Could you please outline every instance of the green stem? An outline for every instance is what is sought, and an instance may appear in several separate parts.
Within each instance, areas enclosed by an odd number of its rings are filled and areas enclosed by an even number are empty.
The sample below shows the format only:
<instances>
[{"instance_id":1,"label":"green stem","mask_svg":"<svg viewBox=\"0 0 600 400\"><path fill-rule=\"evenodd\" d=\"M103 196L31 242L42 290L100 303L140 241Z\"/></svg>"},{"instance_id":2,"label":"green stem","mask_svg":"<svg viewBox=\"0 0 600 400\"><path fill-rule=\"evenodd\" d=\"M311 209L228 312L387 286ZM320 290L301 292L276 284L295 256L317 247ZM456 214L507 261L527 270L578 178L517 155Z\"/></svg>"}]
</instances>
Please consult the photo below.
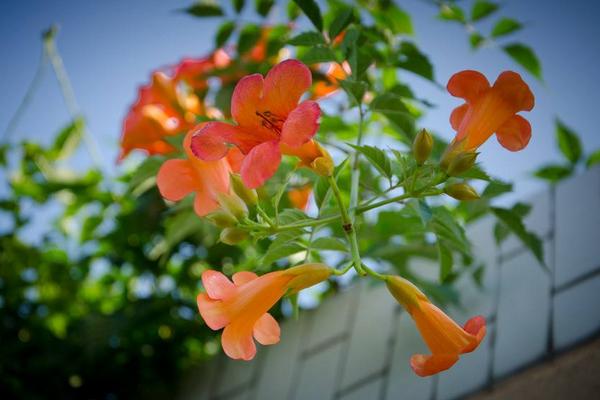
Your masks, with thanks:
<instances>
[{"instance_id":1,"label":"green stem","mask_svg":"<svg viewBox=\"0 0 600 400\"><path fill-rule=\"evenodd\" d=\"M256 209L258 214L264 219L271 228L276 228L275 224L273 222L267 213L258 205L257 205Z\"/></svg>"}]
</instances>

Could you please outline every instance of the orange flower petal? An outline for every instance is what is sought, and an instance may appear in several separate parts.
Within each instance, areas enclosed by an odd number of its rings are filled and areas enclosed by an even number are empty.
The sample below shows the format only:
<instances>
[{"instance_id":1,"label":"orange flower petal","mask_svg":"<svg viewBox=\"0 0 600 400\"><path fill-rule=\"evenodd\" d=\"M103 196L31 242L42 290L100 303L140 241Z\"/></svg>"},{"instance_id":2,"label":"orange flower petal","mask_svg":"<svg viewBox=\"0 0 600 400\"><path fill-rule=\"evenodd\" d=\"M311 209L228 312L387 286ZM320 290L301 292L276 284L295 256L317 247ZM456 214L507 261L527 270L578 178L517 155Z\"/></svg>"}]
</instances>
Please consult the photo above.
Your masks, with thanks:
<instances>
[{"instance_id":1,"label":"orange flower petal","mask_svg":"<svg viewBox=\"0 0 600 400\"><path fill-rule=\"evenodd\" d=\"M263 92L263 86L264 80L262 75L258 74L253 74L244 77L236 84L231 101L231 113L236 122L241 126L250 127L260 126L260 120L255 113L261 104L261 99Z\"/></svg>"},{"instance_id":2,"label":"orange flower petal","mask_svg":"<svg viewBox=\"0 0 600 400\"><path fill-rule=\"evenodd\" d=\"M243 182L248 188L253 189L263 185L265 181L274 175L280 165L281 159L281 154L278 141L269 141L261 144L253 148L244 159L242 163L240 174Z\"/></svg>"},{"instance_id":3,"label":"orange flower petal","mask_svg":"<svg viewBox=\"0 0 600 400\"><path fill-rule=\"evenodd\" d=\"M493 90L498 92L501 97L513 107L515 113L521 111L530 111L534 106L534 97L528 85L524 82L519 74L512 71L505 71L499 75L493 87Z\"/></svg>"},{"instance_id":4,"label":"orange flower petal","mask_svg":"<svg viewBox=\"0 0 600 400\"><path fill-rule=\"evenodd\" d=\"M273 67L268 73L264 82L263 103L261 106L278 116L287 116L297 105L303 93L309 89L312 83L312 76L310 70L302 63L296 60L291 59L282 62Z\"/></svg>"},{"instance_id":5,"label":"orange flower petal","mask_svg":"<svg viewBox=\"0 0 600 400\"><path fill-rule=\"evenodd\" d=\"M202 217L218 209L219 208L219 204L211 193L203 189L199 189L196 193L196 196L194 200L194 210L196 214Z\"/></svg>"},{"instance_id":6,"label":"orange flower petal","mask_svg":"<svg viewBox=\"0 0 600 400\"><path fill-rule=\"evenodd\" d=\"M453 129L457 131L458 131L459 128L469 108L469 105L466 103L462 105L455 108L452 112L450 116L450 123Z\"/></svg>"},{"instance_id":7,"label":"orange flower petal","mask_svg":"<svg viewBox=\"0 0 600 400\"><path fill-rule=\"evenodd\" d=\"M200 314L205 322L211 329L216 330L223 328L230 323L230 319L226 316L220 300L213 300L205 293L200 293L197 297L197 303Z\"/></svg>"},{"instance_id":8,"label":"orange flower petal","mask_svg":"<svg viewBox=\"0 0 600 400\"><path fill-rule=\"evenodd\" d=\"M232 171L237 173L240 171L242 162L244 158L244 154L236 147L232 147L234 148L230 148L228 153L227 154L227 160L232 170Z\"/></svg>"},{"instance_id":9,"label":"orange flower petal","mask_svg":"<svg viewBox=\"0 0 600 400\"><path fill-rule=\"evenodd\" d=\"M191 164L188 160L172 159L163 163L157 174L157 185L162 197L172 201L178 201L182 199L190 193L198 189L197 179L193 168Z\"/></svg>"},{"instance_id":10,"label":"orange flower petal","mask_svg":"<svg viewBox=\"0 0 600 400\"><path fill-rule=\"evenodd\" d=\"M497 130L496 135L498 141L502 146L510 151L517 151L521 150L527 146L531 137L531 126L527 120L521 116L515 115L509 119Z\"/></svg>"},{"instance_id":11,"label":"orange flower petal","mask_svg":"<svg viewBox=\"0 0 600 400\"><path fill-rule=\"evenodd\" d=\"M448 80L447 89L451 95L465 99L468 103L474 101L483 92L490 88L489 82L484 75L477 71L469 70L465 70L455 74Z\"/></svg>"},{"instance_id":12,"label":"orange flower petal","mask_svg":"<svg viewBox=\"0 0 600 400\"><path fill-rule=\"evenodd\" d=\"M240 286L253 280L258 278L257 274L253 272L247 271L242 271L235 273L232 277L233 282L236 286Z\"/></svg>"},{"instance_id":13,"label":"orange flower petal","mask_svg":"<svg viewBox=\"0 0 600 400\"><path fill-rule=\"evenodd\" d=\"M410 364L412 368L418 376L424 377L432 375L448 369L454 365L458 360L459 358L457 354L442 354L426 355L416 354L411 357Z\"/></svg>"},{"instance_id":14,"label":"orange flower petal","mask_svg":"<svg viewBox=\"0 0 600 400\"><path fill-rule=\"evenodd\" d=\"M280 328L278 322L268 313L266 313L260 317L254 326L253 331L254 338L262 345L270 345L278 343L280 340Z\"/></svg>"},{"instance_id":15,"label":"orange flower petal","mask_svg":"<svg viewBox=\"0 0 600 400\"><path fill-rule=\"evenodd\" d=\"M298 209L305 211L307 208L309 199L312 192L312 186L309 184L302 187L295 189L290 190L288 193L288 197L293 206Z\"/></svg>"},{"instance_id":16,"label":"orange flower petal","mask_svg":"<svg viewBox=\"0 0 600 400\"><path fill-rule=\"evenodd\" d=\"M299 105L289 114L284 123L281 134L281 141L286 144L292 147L299 147L310 140L315 134L319 127L318 121L320 114L320 107L315 101L305 101Z\"/></svg>"},{"instance_id":17,"label":"orange flower petal","mask_svg":"<svg viewBox=\"0 0 600 400\"><path fill-rule=\"evenodd\" d=\"M477 316L470 319L466 322L464 326L464 330L474 336L476 340L472 342L472 344L463 349L463 353L468 353L476 349L481 342L485 336L487 331L485 318L482 316Z\"/></svg>"},{"instance_id":18,"label":"orange flower petal","mask_svg":"<svg viewBox=\"0 0 600 400\"><path fill-rule=\"evenodd\" d=\"M224 299L234 294L235 285L222 273L217 271L211 270L207 270L202 273L202 282L205 289L208 295L212 299Z\"/></svg>"},{"instance_id":19,"label":"orange flower petal","mask_svg":"<svg viewBox=\"0 0 600 400\"><path fill-rule=\"evenodd\" d=\"M223 350L227 356L233 359L240 359L248 361L254 358L256 351L256 346L252 337L252 330L245 327L240 324L233 323L226 326L223 331L221 339Z\"/></svg>"}]
</instances>

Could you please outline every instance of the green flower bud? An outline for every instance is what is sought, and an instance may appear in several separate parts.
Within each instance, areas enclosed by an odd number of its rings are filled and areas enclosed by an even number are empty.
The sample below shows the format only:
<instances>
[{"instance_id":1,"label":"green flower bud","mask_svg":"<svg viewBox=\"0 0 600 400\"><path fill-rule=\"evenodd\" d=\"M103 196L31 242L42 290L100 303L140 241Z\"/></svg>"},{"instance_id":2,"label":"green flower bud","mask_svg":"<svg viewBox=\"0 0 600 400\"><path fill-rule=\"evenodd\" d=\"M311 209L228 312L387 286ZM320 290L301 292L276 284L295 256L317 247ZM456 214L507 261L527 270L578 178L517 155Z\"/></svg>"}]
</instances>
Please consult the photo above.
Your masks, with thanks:
<instances>
[{"instance_id":1,"label":"green flower bud","mask_svg":"<svg viewBox=\"0 0 600 400\"><path fill-rule=\"evenodd\" d=\"M462 152L455 155L450 161L446 172L450 176L456 176L460 175L469 170L474 166L478 153L472 152Z\"/></svg>"},{"instance_id":2,"label":"green flower bud","mask_svg":"<svg viewBox=\"0 0 600 400\"><path fill-rule=\"evenodd\" d=\"M234 245L242 241L248 237L247 232L241 229L234 227L230 227L222 230L220 236L220 241L228 245Z\"/></svg>"},{"instance_id":3,"label":"green flower bud","mask_svg":"<svg viewBox=\"0 0 600 400\"><path fill-rule=\"evenodd\" d=\"M223 210L229 213L235 217L239 221L246 217L248 214L248 209L245 202L241 198L235 194L230 194L218 193L217 196L217 200Z\"/></svg>"},{"instance_id":4,"label":"green flower bud","mask_svg":"<svg viewBox=\"0 0 600 400\"><path fill-rule=\"evenodd\" d=\"M256 205L258 200L258 196L256 190L247 188L242 181L240 176L237 174L230 174L230 180L231 186L234 192L248 205L252 206Z\"/></svg>"},{"instance_id":5,"label":"green flower bud","mask_svg":"<svg viewBox=\"0 0 600 400\"><path fill-rule=\"evenodd\" d=\"M236 219L232 214L226 211L222 210L217 210L205 216L205 218L218 227L223 228L231 227L236 226L238 221Z\"/></svg>"},{"instance_id":6,"label":"green flower bud","mask_svg":"<svg viewBox=\"0 0 600 400\"><path fill-rule=\"evenodd\" d=\"M431 153L433 146L433 139L430 133L427 130L423 129L418 132L415 138L412 147L413 155L418 165L422 165L429 157Z\"/></svg>"},{"instance_id":7,"label":"green flower bud","mask_svg":"<svg viewBox=\"0 0 600 400\"><path fill-rule=\"evenodd\" d=\"M480 197L473 187L472 187L466 183L457 183L448 185L444 188L444 192L448 195L458 200L465 201L476 200L480 198Z\"/></svg>"}]
</instances>

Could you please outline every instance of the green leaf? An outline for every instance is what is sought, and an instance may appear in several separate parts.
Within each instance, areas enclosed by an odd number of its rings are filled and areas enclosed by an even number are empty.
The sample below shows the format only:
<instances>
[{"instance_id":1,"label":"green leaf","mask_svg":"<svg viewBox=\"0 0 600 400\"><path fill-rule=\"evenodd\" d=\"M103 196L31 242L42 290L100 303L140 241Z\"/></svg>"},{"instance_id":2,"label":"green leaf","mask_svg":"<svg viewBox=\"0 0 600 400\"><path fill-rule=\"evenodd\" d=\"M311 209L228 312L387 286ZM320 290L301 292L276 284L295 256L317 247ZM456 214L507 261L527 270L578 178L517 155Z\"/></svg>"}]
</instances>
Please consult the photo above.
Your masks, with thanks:
<instances>
[{"instance_id":1,"label":"green leaf","mask_svg":"<svg viewBox=\"0 0 600 400\"><path fill-rule=\"evenodd\" d=\"M280 259L297 253L301 251L305 250L305 248L299 244L294 242L289 242L275 246L271 245L268 249L263 258L261 263L263 267L267 267L276 261Z\"/></svg>"},{"instance_id":2,"label":"green leaf","mask_svg":"<svg viewBox=\"0 0 600 400\"><path fill-rule=\"evenodd\" d=\"M433 66L427 57L418 49L416 45L410 42L404 41L400 46L398 54L398 58L395 64L398 67L410 71L431 81L434 81Z\"/></svg>"},{"instance_id":3,"label":"green leaf","mask_svg":"<svg viewBox=\"0 0 600 400\"><path fill-rule=\"evenodd\" d=\"M161 156L153 156L145 159L136 169L134 173L129 182L129 190L133 191L139 186L149 179L154 179L158 171L162 165L165 161L165 157Z\"/></svg>"},{"instance_id":4,"label":"green leaf","mask_svg":"<svg viewBox=\"0 0 600 400\"><path fill-rule=\"evenodd\" d=\"M341 86L348 95L353 99L356 104L361 104L364 95L368 87L366 82L362 81L355 81L351 79L339 81Z\"/></svg>"},{"instance_id":5,"label":"green leaf","mask_svg":"<svg viewBox=\"0 0 600 400\"><path fill-rule=\"evenodd\" d=\"M371 110L383 114L398 127L405 136L410 140L414 135L414 127L415 119L400 97L392 93L383 93L375 98L370 105Z\"/></svg>"},{"instance_id":6,"label":"green leaf","mask_svg":"<svg viewBox=\"0 0 600 400\"><path fill-rule=\"evenodd\" d=\"M519 64L529 72L536 77L541 80L542 76L541 65L536 55L533 50L529 47L520 43L514 43L503 47L504 51L515 61Z\"/></svg>"},{"instance_id":7,"label":"green leaf","mask_svg":"<svg viewBox=\"0 0 600 400\"><path fill-rule=\"evenodd\" d=\"M600 163L600 149L589 155L586 161L586 166L588 169L599 163Z\"/></svg>"},{"instance_id":8,"label":"green leaf","mask_svg":"<svg viewBox=\"0 0 600 400\"><path fill-rule=\"evenodd\" d=\"M437 246L438 250L438 257L440 264L440 271L439 276L440 282L444 282L449 277L452 272L453 262L453 258L451 250L448 248L443 240L438 240Z\"/></svg>"},{"instance_id":9,"label":"green leaf","mask_svg":"<svg viewBox=\"0 0 600 400\"><path fill-rule=\"evenodd\" d=\"M449 4L445 3L440 6L440 12L438 16L440 19L450 21L455 21L463 23L467 22L465 17L464 12L459 6L453 4Z\"/></svg>"},{"instance_id":10,"label":"green leaf","mask_svg":"<svg viewBox=\"0 0 600 400\"><path fill-rule=\"evenodd\" d=\"M489 183L484 190L481 195L481 197L489 199L497 197L503 194L511 192L513 189L512 183L500 181L498 180L494 180L489 182Z\"/></svg>"},{"instance_id":11,"label":"green leaf","mask_svg":"<svg viewBox=\"0 0 600 400\"><path fill-rule=\"evenodd\" d=\"M329 36L330 40L334 40L352 21L354 16L354 10L351 8L345 8L339 12L336 17L331 23L329 29Z\"/></svg>"},{"instance_id":12,"label":"green leaf","mask_svg":"<svg viewBox=\"0 0 600 400\"><path fill-rule=\"evenodd\" d=\"M238 44L237 48L239 54L244 54L253 48L259 40L261 36L261 28L257 25L253 24L249 24L244 27L241 31L238 40Z\"/></svg>"},{"instance_id":13,"label":"green leaf","mask_svg":"<svg viewBox=\"0 0 600 400\"><path fill-rule=\"evenodd\" d=\"M477 0L473 5L471 12L471 20L476 21L480 20L490 15L500 8L498 4L485 0Z\"/></svg>"},{"instance_id":14,"label":"green leaf","mask_svg":"<svg viewBox=\"0 0 600 400\"><path fill-rule=\"evenodd\" d=\"M321 13L318 5L315 0L293 0L310 20L319 32L323 32L323 21Z\"/></svg>"},{"instance_id":15,"label":"green leaf","mask_svg":"<svg viewBox=\"0 0 600 400\"><path fill-rule=\"evenodd\" d=\"M199 2L195 4L185 9L184 8L184 12L196 17L209 17L220 16L224 15L223 11L219 5L211 3Z\"/></svg>"},{"instance_id":16,"label":"green leaf","mask_svg":"<svg viewBox=\"0 0 600 400\"><path fill-rule=\"evenodd\" d=\"M274 0L255 0L255 8L257 13L263 17L266 17L271 9L275 2Z\"/></svg>"},{"instance_id":17,"label":"green leaf","mask_svg":"<svg viewBox=\"0 0 600 400\"><path fill-rule=\"evenodd\" d=\"M378 25L381 25L389 29L393 33L399 35L412 35L414 31L411 18L409 14L391 2L387 2L387 4L379 9L372 11L372 14Z\"/></svg>"},{"instance_id":18,"label":"green leaf","mask_svg":"<svg viewBox=\"0 0 600 400\"><path fill-rule=\"evenodd\" d=\"M472 49L476 49L485 41L485 37L484 37L480 34L478 32L474 32L470 34L469 39L470 45Z\"/></svg>"},{"instance_id":19,"label":"green leaf","mask_svg":"<svg viewBox=\"0 0 600 400\"><path fill-rule=\"evenodd\" d=\"M465 255L469 255L470 251L470 245L466 237L464 229L457 221L455 217L444 207L438 207L433 210L433 216L429 224L431 229L439 239L445 240L446 245L455 250L460 252Z\"/></svg>"},{"instance_id":20,"label":"green leaf","mask_svg":"<svg viewBox=\"0 0 600 400\"><path fill-rule=\"evenodd\" d=\"M52 160L58 160L66 158L74 152L78 146L84 134L84 120L81 118L76 118L59 132L48 152L48 157Z\"/></svg>"},{"instance_id":21,"label":"green leaf","mask_svg":"<svg viewBox=\"0 0 600 400\"><path fill-rule=\"evenodd\" d=\"M389 179L392 175L392 170L390 161L385 152L378 148L371 146L366 145L360 146L350 144L351 147L363 154L376 169L386 177Z\"/></svg>"},{"instance_id":22,"label":"green leaf","mask_svg":"<svg viewBox=\"0 0 600 400\"><path fill-rule=\"evenodd\" d=\"M547 181L554 183L558 182L570 176L573 171L573 167L570 165L559 165L553 164L551 165L547 165L540 168L534 172L534 176Z\"/></svg>"},{"instance_id":23,"label":"green leaf","mask_svg":"<svg viewBox=\"0 0 600 400\"><path fill-rule=\"evenodd\" d=\"M508 18L502 18L496 22L491 32L491 37L496 38L510 34L519 30L522 28L522 24L514 19Z\"/></svg>"},{"instance_id":24,"label":"green leaf","mask_svg":"<svg viewBox=\"0 0 600 400\"><path fill-rule=\"evenodd\" d=\"M84 220L81 230L80 237L80 242L84 242L88 241L92 239L96 230L100 224L105 220L101 215L92 215Z\"/></svg>"},{"instance_id":25,"label":"green leaf","mask_svg":"<svg viewBox=\"0 0 600 400\"><path fill-rule=\"evenodd\" d=\"M492 211L499 220L514 234L518 237L521 241L533 254L540 263L541 265L545 267L543 248L543 244L537 235L527 231L519 215L515 211L503 208L491 207Z\"/></svg>"},{"instance_id":26,"label":"green leaf","mask_svg":"<svg viewBox=\"0 0 600 400\"><path fill-rule=\"evenodd\" d=\"M556 119L555 124L556 134L556 138L560 151L571 164L575 164L582 158L582 148L580 140L577 134L570 129L558 119Z\"/></svg>"},{"instance_id":27,"label":"green leaf","mask_svg":"<svg viewBox=\"0 0 600 400\"><path fill-rule=\"evenodd\" d=\"M288 41L288 44L298 46L308 46L323 45L325 44L325 40L322 34L318 32L311 31L309 32L303 32L294 37Z\"/></svg>"},{"instance_id":28,"label":"green leaf","mask_svg":"<svg viewBox=\"0 0 600 400\"><path fill-rule=\"evenodd\" d=\"M285 225L309 219L305 213L300 210L296 209L287 209L279 214L279 222Z\"/></svg>"},{"instance_id":29,"label":"green leaf","mask_svg":"<svg viewBox=\"0 0 600 400\"><path fill-rule=\"evenodd\" d=\"M310 65L319 63L323 63L333 61L335 61L335 55L331 49L326 47L312 47L306 52L302 54L301 59L304 63Z\"/></svg>"},{"instance_id":30,"label":"green leaf","mask_svg":"<svg viewBox=\"0 0 600 400\"><path fill-rule=\"evenodd\" d=\"M310 247L314 249L321 250L327 250L344 252L348 252L348 246L344 243L338 239L333 237L320 237L312 242Z\"/></svg>"},{"instance_id":31,"label":"green leaf","mask_svg":"<svg viewBox=\"0 0 600 400\"><path fill-rule=\"evenodd\" d=\"M236 26L235 22L231 21L226 21L221 25L217 31L215 39L215 47L219 48L223 46L227 41L230 37L234 30L235 30Z\"/></svg>"},{"instance_id":32,"label":"green leaf","mask_svg":"<svg viewBox=\"0 0 600 400\"><path fill-rule=\"evenodd\" d=\"M234 11L238 14L241 12L245 4L245 0L232 0Z\"/></svg>"}]
</instances>

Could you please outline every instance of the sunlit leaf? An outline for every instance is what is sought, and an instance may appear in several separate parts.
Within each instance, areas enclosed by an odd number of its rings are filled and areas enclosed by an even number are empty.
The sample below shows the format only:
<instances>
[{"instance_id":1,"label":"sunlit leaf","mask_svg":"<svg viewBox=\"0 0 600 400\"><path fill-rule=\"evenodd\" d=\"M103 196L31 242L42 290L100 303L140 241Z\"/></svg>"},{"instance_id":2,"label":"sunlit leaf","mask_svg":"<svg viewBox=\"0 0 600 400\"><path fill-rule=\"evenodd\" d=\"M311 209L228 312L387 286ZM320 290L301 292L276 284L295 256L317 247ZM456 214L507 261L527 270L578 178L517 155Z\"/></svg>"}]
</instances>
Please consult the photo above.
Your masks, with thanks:
<instances>
[{"instance_id":1,"label":"sunlit leaf","mask_svg":"<svg viewBox=\"0 0 600 400\"><path fill-rule=\"evenodd\" d=\"M578 135L565 125L558 118L555 122L556 138L560 151L571 164L575 164L582 158L582 147Z\"/></svg>"},{"instance_id":2,"label":"sunlit leaf","mask_svg":"<svg viewBox=\"0 0 600 400\"><path fill-rule=\"evenodd\" d=\"M471 15L471 21L478 21L490 15L496 11L499 7L499 5L493 2L486 0L476 0L472 6Z\"/></svg>"},{"instance_id":3,"label":"sunlit leaf","mask_svg":"<svg viewBox=\"0 0 600 400\"><path fill-rule=\"evenodd\" d=\"M319 32L323 31L323 21L321 13L318 5L315 0L294 0L294 4L295 2L310 20Z\"/></svg>"},{"instance_id":4,"label":"sunlit leaf","mask_svg":"<svg viewBox=\"0 0 600 400\"><path fill-rule=\"evenodd\" d=\"M536 55L533 50L529 47L520 43L514 43L503 47L504 51L515 61L519 64L525 69L540 80L542 79L542 74L541 65Z\"/></svg>"},{"instance_id":5,"label":"sunlit leaf","mask_svg":"<svg viewBox=\"0 0 600 400\"><path fill-rule=\"evenodd\" d=\"M451 4L445 3L440 6L440 12L438 16L441 19L451 21L455 21L463 23L466 22L464 11L456 4Z\"/></svg>"},{"instance_id":6,"label":"sunlit leaf","mask_svg":"<svg viewBox=\"0 0 600 400\"><path fill-rule=\"evenodd\" d=\"M84 134L84 126L85 124L82 118L77 118L61 130L57 135L47 154L50 159L55 160L60 160L68 157L76 150Z\"/></svg>"},{"instance_id":7,"label":"sunlit leaf","mask_svg":"<svg viewBox=\"0 0 600 400\"><path fill-rule=\"evenodd\" d=\"M328 62L335 61L335 55L332 50L327 47L312 47L301 55L300 59L306 64L310 65L315 64Z\"/></svg>"},{"instance_id":8,"label":"sunlit leaf","mask_svg":"<svg viewBox=\"0 0 600 400\"><path fill-rule=\"evenodd\" d=\"M534 175L539 178L554 183L558 182L570 176L573 172L573 167L570 165L565 165L549 164L551 165L546 165L538 169L534 172Z\"/></svg>"},{"instance_id":9,"label":"sunlit leaf","mask_svg":"<svg viewBox=\"0 0 600 400\"><path fill-rule=\"evenodd\" d=\"M513 19L509 18L502 18L497 21L492 29L491 34L492 38L496 38L508 35L521 29L523 24Z\"/></svg>"},{"instance_id":10,"label":"sunlit leaf","mask_svg":"<svg viewBox=\"0 0 600 400\"><path fill-rule=\"evenodd\" d=\"M598 150L597 150L588 156L586 163L587 168L590 168L600 163L600 149Z\"/></svg>"},{"instance_id":11,"label":"sunlit leaf","mask_svg":"<svg viewBox=\"0 0 600 400\"><path fill-rule=\"evenodd\" d=\"M363 154L376 169L386 177L389 179L392 175L391 165L390 161L385 152L378 148L371 146L366 145L358 146L350 144L353 148Z\"/></svg>"}]
</instances>

